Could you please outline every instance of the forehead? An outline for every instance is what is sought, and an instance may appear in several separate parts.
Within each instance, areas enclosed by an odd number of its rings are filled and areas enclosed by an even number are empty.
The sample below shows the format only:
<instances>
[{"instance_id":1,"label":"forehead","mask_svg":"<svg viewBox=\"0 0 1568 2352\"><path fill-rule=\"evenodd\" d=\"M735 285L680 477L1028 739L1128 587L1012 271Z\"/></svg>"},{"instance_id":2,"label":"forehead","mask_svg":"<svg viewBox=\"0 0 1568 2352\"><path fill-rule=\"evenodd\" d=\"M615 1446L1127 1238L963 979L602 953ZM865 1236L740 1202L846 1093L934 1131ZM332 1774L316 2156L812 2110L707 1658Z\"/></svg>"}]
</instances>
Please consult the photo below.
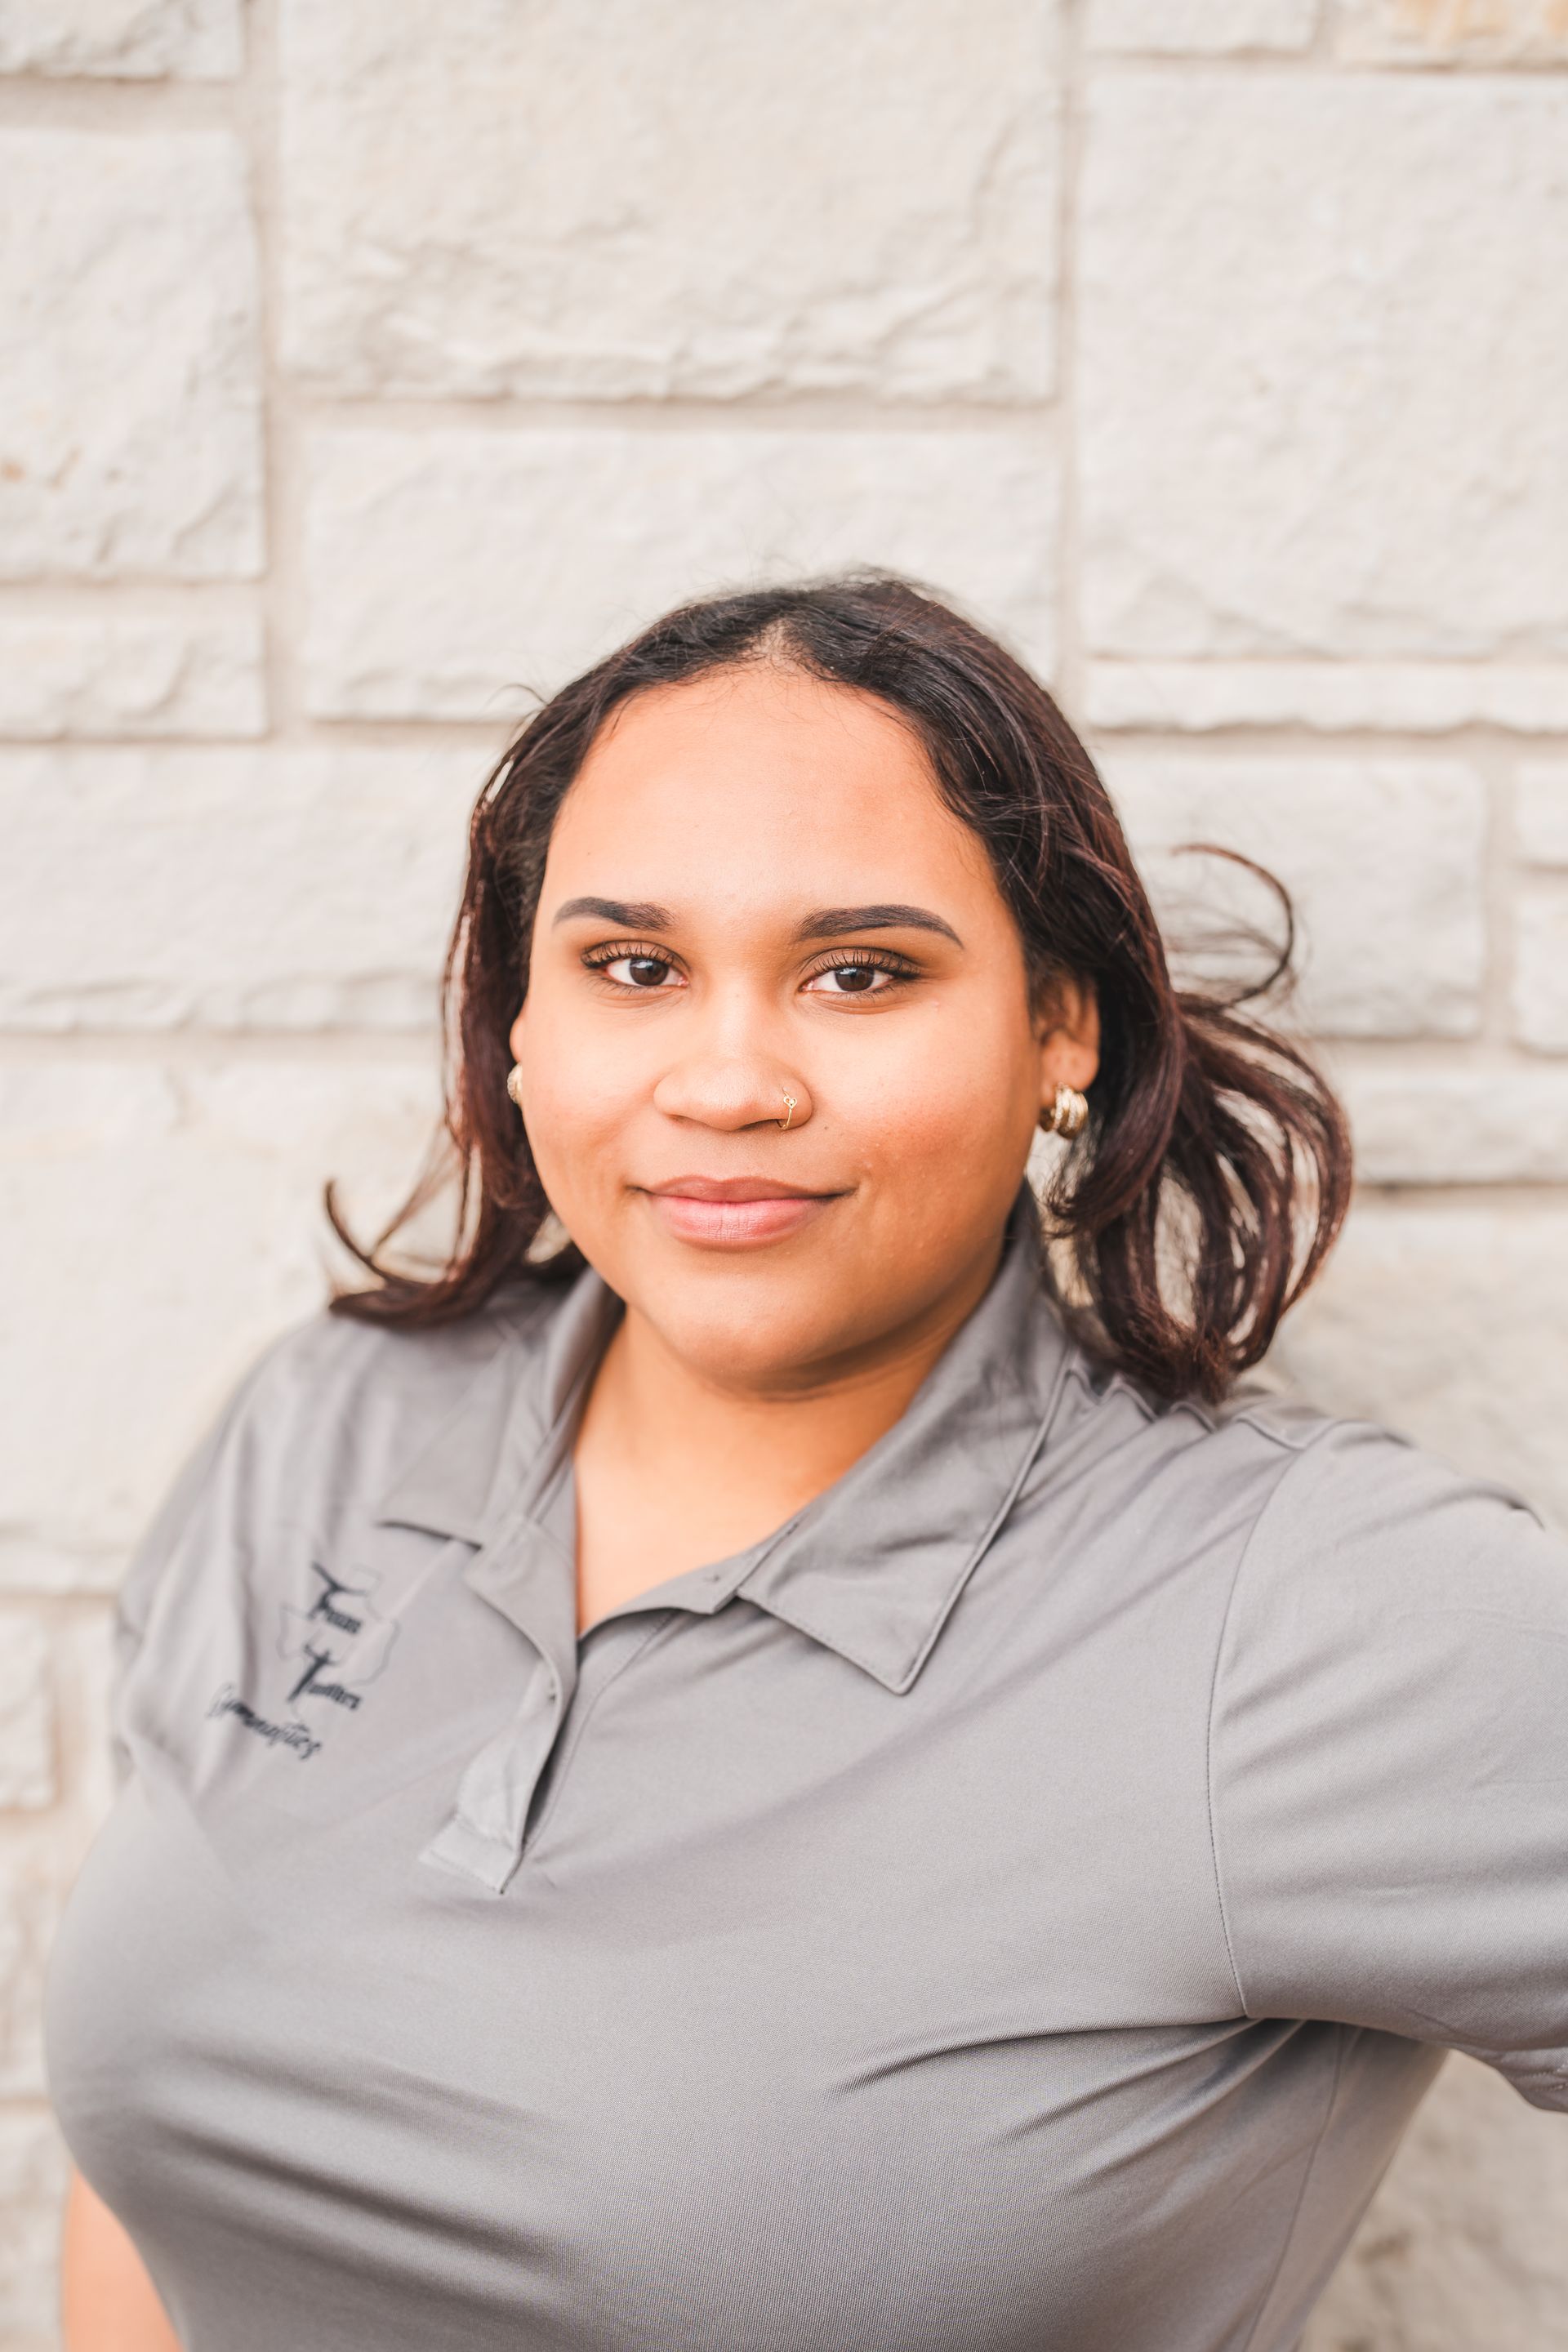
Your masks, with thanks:
<instances>
[{"instance_id":1,"label":"forehead","mask_svg":"<svg viewBox=\"0 0 1568 2352\"><path fill-rule=\"evenodd\" d=\"M595 888L605 888L605 862L639 896L671 894L689 897L707 885L833 895L910 898L916 887L973 896L994 888L984 846L942 801L928 754L911 725L873 696L764 662L641 693L621 707L593 745L563 805L551 846L546 889L570 891L591 866Z\"/></svg>"}]
</instances>

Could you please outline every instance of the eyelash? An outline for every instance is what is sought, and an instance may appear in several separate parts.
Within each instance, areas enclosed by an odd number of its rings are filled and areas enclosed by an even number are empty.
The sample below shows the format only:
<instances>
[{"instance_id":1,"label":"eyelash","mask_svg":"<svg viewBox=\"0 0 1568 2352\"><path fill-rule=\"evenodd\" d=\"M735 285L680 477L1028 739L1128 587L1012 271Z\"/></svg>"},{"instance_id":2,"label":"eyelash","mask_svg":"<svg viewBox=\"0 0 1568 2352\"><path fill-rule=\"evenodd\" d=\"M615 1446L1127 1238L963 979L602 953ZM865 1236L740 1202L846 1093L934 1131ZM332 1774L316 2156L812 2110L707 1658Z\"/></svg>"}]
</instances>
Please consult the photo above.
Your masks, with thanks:
<instances>
[{"instance_id":1,"label":"eyelash","mask_svg":"<svg viewBox=\"0 0 1568 2352\"><path fill-rule=\"evenodd\" d=\"M873 969L884 971L896 982L918 977L918 967L910 961L889 950L856 947L827 953L809 969L804 977L807 982L829 971L853 968ZM675 961L666 950L644 941L615 941L585 950L581 959L584 966L607 979L606 966L626 959L661 963L676 970ZM608 985L626 993L655 994L662 992L658 989L637 990L628 983L608 981ZM884 994L888 991L868 991L866 994Z\"/></svg>"}]
</instances>

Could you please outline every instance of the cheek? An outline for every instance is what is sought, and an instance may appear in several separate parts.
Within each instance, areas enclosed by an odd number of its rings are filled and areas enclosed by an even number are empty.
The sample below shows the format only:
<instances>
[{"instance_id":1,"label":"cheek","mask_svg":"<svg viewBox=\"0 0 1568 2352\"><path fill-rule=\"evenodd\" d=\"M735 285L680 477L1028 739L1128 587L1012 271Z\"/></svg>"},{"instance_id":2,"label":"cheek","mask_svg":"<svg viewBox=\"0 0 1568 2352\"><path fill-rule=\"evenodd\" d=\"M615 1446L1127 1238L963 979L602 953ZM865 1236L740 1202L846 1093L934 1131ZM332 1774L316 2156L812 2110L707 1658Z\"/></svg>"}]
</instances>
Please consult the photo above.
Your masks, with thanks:
<instances>
[{"instance_id":1,"label":"cheek","mask_svg":"<svg viewBox=\"0 0 1568 2352\"><path fill-rule=\"evenodd\" d=\"M584 1180L604 1165L605 1148L626 1118L636 1096L633 1072L621 1067L625 1057L605 1050L603 1042L573 1038L570 1024L555 1017L547 996L536 1005L532 1003L513 1042L521 1068L530 1143L542 1180L553 1199L557 1184Z\"/></svg>"},{"instance_id":2,"label":"cheek","mask_svg":"<svg viewBox=\"0 0 1568 2352\"><path fill-rule=\"evenodd\" d=\"M938 1162L944 1170L986 1160L989 1145L1001 1154L1015 1149L1020 1126L1027 1132L1034 1117L1033 1048L1026 1025L984 1003L946 1009L941 1022L892 1024L880 1050L835 1072L825 1103L868 1166L882 1160Z\"/></svg>"}]
</instances>

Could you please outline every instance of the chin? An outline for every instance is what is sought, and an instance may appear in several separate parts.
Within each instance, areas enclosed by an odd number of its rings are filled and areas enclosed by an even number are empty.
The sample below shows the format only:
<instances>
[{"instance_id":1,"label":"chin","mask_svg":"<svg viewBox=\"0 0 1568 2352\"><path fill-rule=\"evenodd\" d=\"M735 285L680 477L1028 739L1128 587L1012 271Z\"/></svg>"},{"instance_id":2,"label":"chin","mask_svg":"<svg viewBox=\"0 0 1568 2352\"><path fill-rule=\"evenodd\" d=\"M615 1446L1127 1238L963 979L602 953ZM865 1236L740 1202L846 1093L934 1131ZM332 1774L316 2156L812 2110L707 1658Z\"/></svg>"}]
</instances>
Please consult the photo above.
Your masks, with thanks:
<instances>
[{"instance_id":1,"label":"chin","mask_svg":"<svg viewBox=\"0 0 1568 2352\"><path fill-rule=\"evenodd\" d=\"M769 1385L775 1378L784 1383L859 1344L866 1336L858 1315L851 1325L842 1313L832 1313L833 1302L821 1281L799 1275L786 1283L758 1280L755 1271L731 1267L728 1274L696 1286L681 1284L652 1285L637 1301L639 1310L672 1353L701 1377L721 1384Z\"/></svg>"}]
</instances>

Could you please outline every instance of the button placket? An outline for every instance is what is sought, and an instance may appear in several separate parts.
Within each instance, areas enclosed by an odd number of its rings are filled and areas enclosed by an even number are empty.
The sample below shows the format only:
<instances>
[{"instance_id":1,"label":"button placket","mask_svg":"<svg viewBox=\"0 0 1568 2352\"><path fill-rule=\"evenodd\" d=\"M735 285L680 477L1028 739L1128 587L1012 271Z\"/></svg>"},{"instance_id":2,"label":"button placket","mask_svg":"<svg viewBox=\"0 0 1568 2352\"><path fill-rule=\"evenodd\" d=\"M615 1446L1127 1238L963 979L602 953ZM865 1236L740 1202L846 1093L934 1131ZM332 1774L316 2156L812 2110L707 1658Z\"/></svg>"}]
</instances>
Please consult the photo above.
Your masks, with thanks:
<instances>
[{"instance_id":1,"label":"button placket","mask_svg":"<svg viewBox=\"0 0 1568 2352\"><path fill-rule=\"evenodd\" d=\"M533 1482L529 1494L464 1570L465 1580L522 1635L533 1652L519 1704L510 1722L482 1746L462 1772L452 1815L422 1852L419 1859L472 1875L499 1894L518 1864L531 1797L558 1736L576 1682L574 1575L572 1562L550 1528L533 1516L533 1507L549 1486L548 1477Z\"/></svg>"},{"instance_id":2,"label":"button placket","mask_svg":"<svg viewBox=\"0 0 1568 2352\"><path fill-rule=\"evenodd\" d=\"M498 1890L517 1864L532 1794L559 1732L565 1710L560 1678L543 1658L531 1672L527 1690L511 1723L482 1747L462 1773L454 1815L426 1848L422 1858L471 1871Z\"/></svg>"}]
</instances>

